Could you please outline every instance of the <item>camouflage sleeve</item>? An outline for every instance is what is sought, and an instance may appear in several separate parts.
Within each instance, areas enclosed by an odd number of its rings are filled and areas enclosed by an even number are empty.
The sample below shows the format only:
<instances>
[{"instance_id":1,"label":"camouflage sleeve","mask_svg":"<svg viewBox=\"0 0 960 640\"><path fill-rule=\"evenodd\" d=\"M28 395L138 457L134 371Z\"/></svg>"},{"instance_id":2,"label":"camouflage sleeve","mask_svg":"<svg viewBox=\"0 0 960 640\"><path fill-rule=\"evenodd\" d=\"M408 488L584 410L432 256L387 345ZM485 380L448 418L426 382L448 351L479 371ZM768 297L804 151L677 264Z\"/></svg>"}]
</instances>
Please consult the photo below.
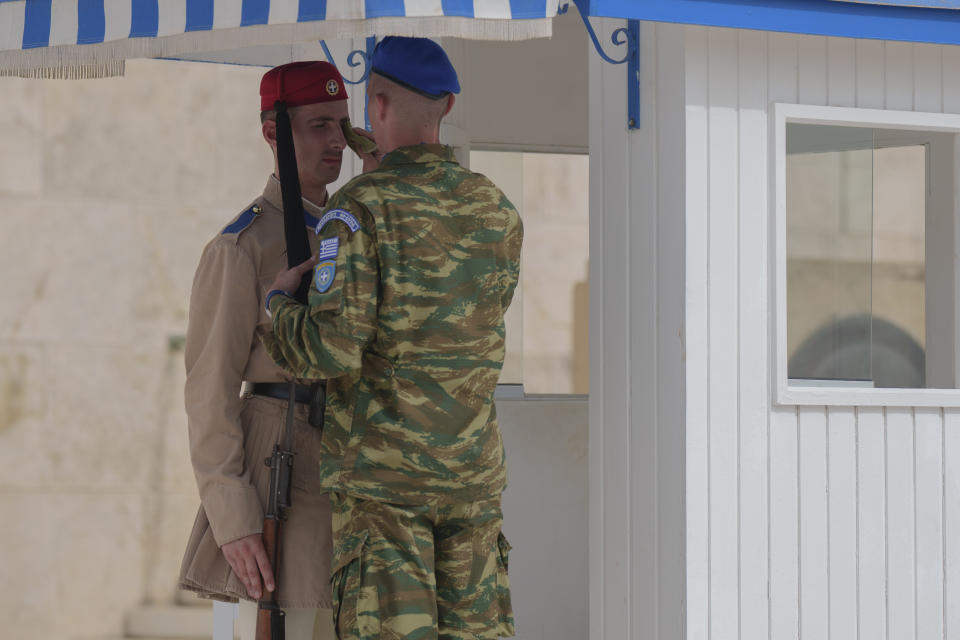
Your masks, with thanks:
<instances>
[{"instance_id":1,"label":"camouflage sleeve","mask_svg":"<svg viewBox=\"0 0 960 640\"><path fill-rule=\"evenodd\" d=\"M309 295L309 305L303 305L286 296L275 296L270 302L274 333L264 337L264 344L276 362L297 377L307 379L327 379L337 377L360 369L362 352L375 333L379 274L376 247L369 215L356 203L345 203L343 199L335 199L321 220L321 241Z\"/></svg>"},{"instance_id":2,"label":"camouflage sleeve","mask_svg":"<svg viewBox=\"0 0 960 640\"><path fill-rule=\"evenodd\" d=\"M501 296L502 309L506 310L511 303L518 281L520 269L521 251L523 236L523 226L519 215L511 204L507 202L512 212L512 219L505 233L504 240L506 259L505 287Z\"/></svg>"}]
</instances>

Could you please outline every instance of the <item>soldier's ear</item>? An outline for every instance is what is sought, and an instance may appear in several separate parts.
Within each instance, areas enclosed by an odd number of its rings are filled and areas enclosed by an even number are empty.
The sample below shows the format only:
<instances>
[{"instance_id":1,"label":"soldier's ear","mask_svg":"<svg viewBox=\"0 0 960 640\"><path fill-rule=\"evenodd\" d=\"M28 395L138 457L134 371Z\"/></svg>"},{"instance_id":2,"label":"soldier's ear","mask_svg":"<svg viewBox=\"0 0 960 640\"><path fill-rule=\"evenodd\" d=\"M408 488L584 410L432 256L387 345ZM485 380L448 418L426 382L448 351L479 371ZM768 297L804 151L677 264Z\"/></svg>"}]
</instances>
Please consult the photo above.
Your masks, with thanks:
<instances>
[{"instance_id":1,"label":"soldier's ear","mask_svg":"<svg viewBox=\"0 0 960 640\"><path fill-rule=\"evenodd\" d=\"M274 149L276 149L276 120L269 119L262 122L262 134L267 143Z\"/></svg>"},{"instance_id":2,"label":"soldier's ear","mask_svg":"<svg viewBox=\"0 0 960 640\"><path fill-rule=\"evenodd\" d=\"M448 115L452 109L454 105L455 101L455 96L451 93L448 97L447 105L443 115L444 116Z\"/></svg>"}]
</instances>

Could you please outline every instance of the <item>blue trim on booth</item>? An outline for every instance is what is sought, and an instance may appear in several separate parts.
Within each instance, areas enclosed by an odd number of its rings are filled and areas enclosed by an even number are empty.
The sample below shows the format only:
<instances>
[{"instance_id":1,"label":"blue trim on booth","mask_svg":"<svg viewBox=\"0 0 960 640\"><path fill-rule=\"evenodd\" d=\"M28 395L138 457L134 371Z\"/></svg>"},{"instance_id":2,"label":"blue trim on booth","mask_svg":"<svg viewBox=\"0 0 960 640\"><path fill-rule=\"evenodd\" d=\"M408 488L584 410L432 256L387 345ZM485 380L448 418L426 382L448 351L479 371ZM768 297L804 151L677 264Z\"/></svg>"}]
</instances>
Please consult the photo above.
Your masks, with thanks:
<instances>
[{"instance_id":1,"label":"blue trim on booth","mask_svg":"<svg viewBox=\"0 0 960 640\"><path fill-rule=\"evenodd\" d=\"M590 16L633 19L829 36L949 44L960 44L960 12L952 9L937 9L841 2L830 0L589 0Z\"/></svg>"}]
</instances>

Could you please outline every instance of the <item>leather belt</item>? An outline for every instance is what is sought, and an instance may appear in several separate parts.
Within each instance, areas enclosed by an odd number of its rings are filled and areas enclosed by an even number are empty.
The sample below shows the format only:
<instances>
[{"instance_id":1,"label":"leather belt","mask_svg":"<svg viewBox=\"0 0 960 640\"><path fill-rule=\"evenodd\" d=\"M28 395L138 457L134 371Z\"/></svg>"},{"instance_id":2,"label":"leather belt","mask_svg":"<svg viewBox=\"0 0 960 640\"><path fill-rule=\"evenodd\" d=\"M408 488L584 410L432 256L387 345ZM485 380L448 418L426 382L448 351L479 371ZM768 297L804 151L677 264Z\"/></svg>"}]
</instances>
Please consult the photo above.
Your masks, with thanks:
<instances>
[{"instance_id":1,"label":"leather belt","mask_svg":"<svg viewBox=\"0 0 960 640\"><path fill-rule=\"evenodd\" d=\"M283 400L288 400L290 387L290 383L271 383L256 382L252 383L247 383L246 387L250 394L265 396ZM297 403L309 404L312 398L311 385L296 384L294 402Z\"/></svg>"}]
</instances>

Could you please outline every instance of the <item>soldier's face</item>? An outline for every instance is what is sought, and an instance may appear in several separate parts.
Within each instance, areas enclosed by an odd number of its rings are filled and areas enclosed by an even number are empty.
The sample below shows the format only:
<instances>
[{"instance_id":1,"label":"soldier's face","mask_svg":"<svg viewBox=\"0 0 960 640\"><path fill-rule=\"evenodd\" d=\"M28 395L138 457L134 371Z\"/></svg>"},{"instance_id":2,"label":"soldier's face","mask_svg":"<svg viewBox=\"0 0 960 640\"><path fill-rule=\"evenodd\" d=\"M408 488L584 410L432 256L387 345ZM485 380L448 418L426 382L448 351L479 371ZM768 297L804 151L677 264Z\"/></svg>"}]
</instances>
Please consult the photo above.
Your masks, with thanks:
<instances>
[{"instance_id":1,"label":"soldier's face","mask_svg":"<svg viewBox=\"0 0 960 640\"><path fill-rule=\"evenodd\" d=\"M311 104L291 109L291 122L299 174L302 187L306 192L306 184L316 188L331 183L340 175L343 151L347 145L339 124L342 119L348 117L347 102L341 101Z\"/></svg>"}]
</instances>

